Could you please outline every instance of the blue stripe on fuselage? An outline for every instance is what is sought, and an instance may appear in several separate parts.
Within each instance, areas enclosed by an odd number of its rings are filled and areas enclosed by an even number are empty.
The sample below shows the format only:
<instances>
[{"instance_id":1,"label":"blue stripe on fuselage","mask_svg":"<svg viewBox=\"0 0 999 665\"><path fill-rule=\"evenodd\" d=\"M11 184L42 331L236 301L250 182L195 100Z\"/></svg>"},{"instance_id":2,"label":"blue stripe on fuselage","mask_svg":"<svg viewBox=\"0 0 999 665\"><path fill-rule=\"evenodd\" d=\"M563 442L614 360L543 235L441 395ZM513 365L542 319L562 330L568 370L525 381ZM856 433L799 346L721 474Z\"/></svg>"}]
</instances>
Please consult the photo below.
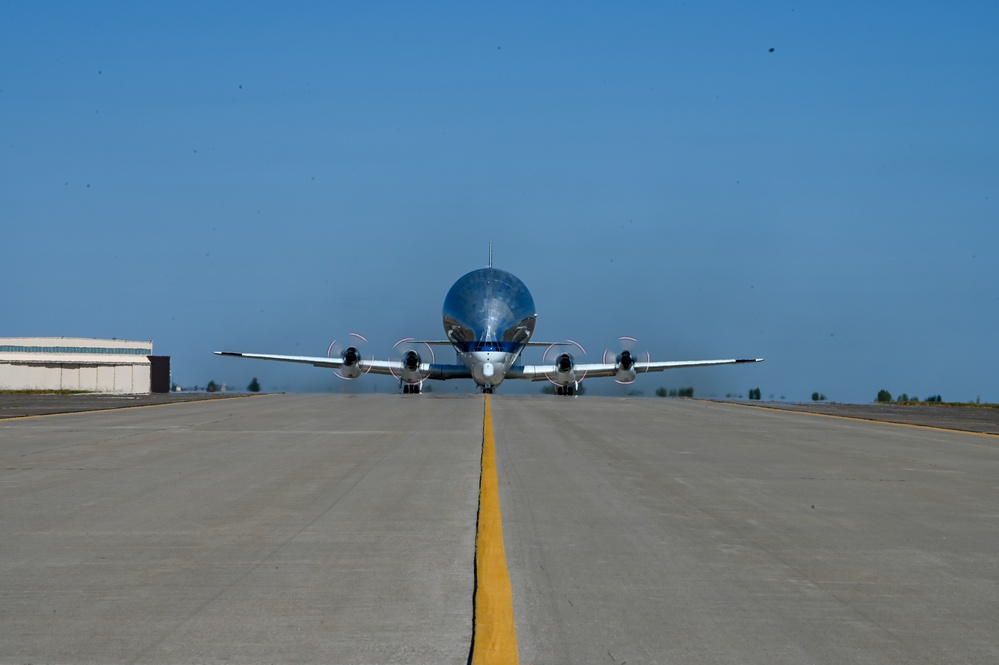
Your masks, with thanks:
<instances>
[{"instance_id":1,"label":"blue stripe on fuselage","mask_svg":"<svg viewBox=\"0 0 999 665\"><path fill-rule=\"evenodd\" d=\"M476 341L464 342L453 342L454 346L462 353L475 352L495 352L516 353L523 349L523 343L513 342L485 341Z\"/></svg>"}]
</instances>

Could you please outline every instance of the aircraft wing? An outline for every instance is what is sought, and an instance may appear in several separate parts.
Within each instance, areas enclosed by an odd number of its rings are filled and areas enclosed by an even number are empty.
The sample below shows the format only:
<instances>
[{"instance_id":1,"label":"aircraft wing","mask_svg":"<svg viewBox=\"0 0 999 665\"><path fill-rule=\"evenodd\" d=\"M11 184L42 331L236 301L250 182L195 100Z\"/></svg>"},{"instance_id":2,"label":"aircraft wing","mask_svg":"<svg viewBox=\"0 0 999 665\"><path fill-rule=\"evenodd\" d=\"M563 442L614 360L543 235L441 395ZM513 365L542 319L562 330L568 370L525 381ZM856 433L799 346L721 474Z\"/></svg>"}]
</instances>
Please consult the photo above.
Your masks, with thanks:
<instances>
[{"instance_id":1,"label":"aircraft wing","mask_svg":"<svg viewBox=\"0 0 999 665\"><path fill-rule=\"evenodd\" d=\"M635 362L633 368L636 373L659 372L671 369L694 367L762 362L764 359L717 359L715 360L669 361L647 362ZM619 367L613 363L593 363L591 364L580 364L575 367L576 371L588 377L605 377L616 376Z\"/></svg>"},{"instance_id":2,"label":"aircraft wing","mask_svg":"<svg viewBox=\"0 0 999 665\"><path fill-rule=\"evenodd\" d=\"M765 359L718 359L710 360L667 361L649 362L635 362L632 367L635 373L657 372L679 368L762 362ZM617 376L621 369L617 363L583 363L574 365L572 369L578 379ZM551 364L546 365L537 365L515 366L507 373L507 378L525 379L534 381L548 379L556 374L556 368Z\"/></svg>"},{"instance_id":3,"label":"aircraft wing","mask_svg":"<svg viewBox=\"0 0 999 665\"><path fill-rule=\"evenodd\" d=\"M340 369L345 367L345 360L341 357L318 357L215 351L215 355L239 357L264 360L304 364L325 368ZM463 365L454 365L435 363L421 363L418 372L426 378L442 380L446 379L471 378L471 372ZM357 369L362 373L389 375L397 377L403 374L406 370L402 361L398 360L380 360L361 358L356 363Z\"/></svg>"},{"instance_id":4,"label":"aircraft wing","mask_svg":"<svg viewBox=\"0 0 999 665\"><path fill-rule=\"evenodd\" d=\"M225 356L239 357L305 364L313 365L317 367L336 368L342 367L344 363L343 359L339 357L320 357L298 356L265 354L234 352L215 351L214 355Z\"/></svg>"},{"instance_id":5,"label":"aircraft wing","mask_svg":"<svg viewBox=\"0 0 999 665\"><path fill-rule=\"evenodd\" d=\"M298 356L267 354L215 351L216 355L305 364L323 368L341 369L348 365L342 356L327 357ZM403 365L402 361L368 359L360 358L355 362L355 368L361 373L392 375L397 376L403 372Z\"/></svg>"}]
</instances>

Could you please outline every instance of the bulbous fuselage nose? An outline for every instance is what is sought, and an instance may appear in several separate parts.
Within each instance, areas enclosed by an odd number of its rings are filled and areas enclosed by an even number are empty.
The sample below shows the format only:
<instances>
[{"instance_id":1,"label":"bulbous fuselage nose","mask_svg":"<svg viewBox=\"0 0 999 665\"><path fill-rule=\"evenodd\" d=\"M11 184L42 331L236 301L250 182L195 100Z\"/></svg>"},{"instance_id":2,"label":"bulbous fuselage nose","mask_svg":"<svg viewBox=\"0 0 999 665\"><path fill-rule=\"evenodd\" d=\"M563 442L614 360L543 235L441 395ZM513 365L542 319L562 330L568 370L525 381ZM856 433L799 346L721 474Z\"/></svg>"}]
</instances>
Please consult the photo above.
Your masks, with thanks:
<instances>
[{"instance_id":1,"label":"bulbous fuselage nose","mask_svg":"<svg viewBox=\"0 0 999 665\"><path fill-rule=\"evenodd\" d=\"M448 292L443 305L443 324L446 336L458 350L477 384L491 387L499 385L533 334L537 315L532 295L523 282L510 273L491 267L470 272L458 279Z\"/></svg>"},{"instance_id":2,"label":"bulbous fuselage nose","mask_svg":"<svg viewBox=\"0 0 999 665\"><path fill-rule=\"evenodd\" d=\"M493 268L485 268L470 272L458 279L448 292L443 305L443 326L448 339L463 351L493 350L512 351L514 345L521 346L528 341L533 333L537 315L532 295L523 282L511 273ZM475 343L496 343L498 347L490 349L475 348Z\"/></svg>"}]
</instances>

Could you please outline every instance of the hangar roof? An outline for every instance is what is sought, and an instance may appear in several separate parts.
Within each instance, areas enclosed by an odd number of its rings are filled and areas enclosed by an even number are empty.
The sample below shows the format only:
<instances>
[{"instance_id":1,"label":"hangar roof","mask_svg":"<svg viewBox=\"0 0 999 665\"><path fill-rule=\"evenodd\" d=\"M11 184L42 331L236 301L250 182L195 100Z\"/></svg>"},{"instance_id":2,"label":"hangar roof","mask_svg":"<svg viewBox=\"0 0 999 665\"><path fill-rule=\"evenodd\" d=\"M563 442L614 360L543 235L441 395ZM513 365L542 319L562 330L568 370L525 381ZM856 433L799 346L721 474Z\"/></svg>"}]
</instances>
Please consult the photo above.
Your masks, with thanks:
<instances>
[{"instance_id":1,"label":"hangar roof","mask_svg":"<svg viewBox=\"0 0 999 665\"><path fill-rule=\"evenodd\" d=\"M152 342L110 339L55 337L0 337L0 360L11 362L84 362L139 363L148 362L145 357L153 354Z\"/></svg>"}]
</instances>

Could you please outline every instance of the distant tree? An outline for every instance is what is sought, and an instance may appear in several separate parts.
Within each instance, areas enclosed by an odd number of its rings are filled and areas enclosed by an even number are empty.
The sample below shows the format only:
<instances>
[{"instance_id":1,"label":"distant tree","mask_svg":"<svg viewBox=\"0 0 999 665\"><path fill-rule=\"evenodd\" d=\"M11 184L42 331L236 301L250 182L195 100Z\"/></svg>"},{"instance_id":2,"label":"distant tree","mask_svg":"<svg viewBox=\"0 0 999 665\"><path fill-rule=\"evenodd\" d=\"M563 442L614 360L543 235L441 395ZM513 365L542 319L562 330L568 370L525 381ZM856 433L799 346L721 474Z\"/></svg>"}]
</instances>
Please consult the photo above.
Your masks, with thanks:
<instances>
[{"instance_id":1,"label":"distant tree","mask_svg":"<svg viewBox=\"0 0 999 665\"><path fill-rule=\"evenodd\" d=\"M909 402L910 400L909 396L905 393L901 393L896 399L897 404L898 403L902 403Z\"/></svg>"},{"instance_id":2,"label":"distant tree","mask_svg":"<svg viewBox=\"0 0 999 665\"><path fill-rule=\"evenodd\" d=\"M761 393L761 389L757 387L749 390L748 393L748 400L761 400L762 396Z\"/></svg>"},{"instance_id":3,"label":"distant tree","mask_svg":"<svg viewBox=\"0 0 999 665\"><path fill-rule=\"evenodd\" d=\"M542 394L551 395L556 395L556 386L549 382L548 384L543 386L540 391Z\"/></svg>"},{"instance_id":4,"label":"distant tree","mask_svg":"<svg viewBox=\"0 0 999 665\"><path fill-rule=\"evenodd\" d=\"M892 400L892 396L890 392L884 389L883 389L878 392L877 396L876 401L880 403L891 402Z\"/></svg>"},{"instance_id":5,"label":"distant tree","mask_svg":"<svg viewBox=\"0 0 999 665\"><path fill-rule=\"evenodd\" d=\"M207 384L206 388L206 392L214 392L218 391L219 387L214 380L212 380Z\"/></svg>"},{"instance_id":6,"label":"distant tree","mask_svg":"<svg viewBox=\"0 0 999 665\"><path fill-rule=\"evenodd\" d=\"M668 396L668 393L666 389L662 387L659 387L655 392L656 396L664 398Z\"/></svg>"},{"instance_id":7,"label":"distant tree","mask_svg":"<svg viewBox=\"0 0 999 665\"><path fill-rule=\"evenodd\" d=\"M260 392L261 388L258 380L255 376L248 386L247 391L255 393Z\"/></svg>"},{"instance_id":8,"label":"distant tree","mask_svg":"<svg viewBox=\"0 0 999 665\"><path fill-rule=\"evenodd\" d=\"M693 398L694 394L694 387L689 387L687 388L682 388L678 390L678 397L684 397Z\"/></svg>"},{"instance_id":9,"label":"distant tree","mask_svg":"<svg viewBox=\"0 0 999 665\"><path fill-rule=\"evenodd\" d=\"M824 401L827 399L825 395L821 393L817 392L813 392L811 397L812 401Z\"/></svg>"},{"instance_id":10,"label":"distant tree","mask_svg":"<svg viewBox=\"0 0 999 665\"><path fill-rule=\"evenodd\" d=\"M938 394L939 395L934 395L927 398L926 401L930 403L942 403L942 397Z\"/></svg>"},{"instance_id":11,"label":"distant tree","mask_svg":"<svg viewBox=\"0 0 999 665\"><path fill-rule=\"evenodd\" d=\"M425 381L421 386L421 392L422 392L426 393L433 392L433 389L431 383Z\"/></svg>"}]
</instances>

